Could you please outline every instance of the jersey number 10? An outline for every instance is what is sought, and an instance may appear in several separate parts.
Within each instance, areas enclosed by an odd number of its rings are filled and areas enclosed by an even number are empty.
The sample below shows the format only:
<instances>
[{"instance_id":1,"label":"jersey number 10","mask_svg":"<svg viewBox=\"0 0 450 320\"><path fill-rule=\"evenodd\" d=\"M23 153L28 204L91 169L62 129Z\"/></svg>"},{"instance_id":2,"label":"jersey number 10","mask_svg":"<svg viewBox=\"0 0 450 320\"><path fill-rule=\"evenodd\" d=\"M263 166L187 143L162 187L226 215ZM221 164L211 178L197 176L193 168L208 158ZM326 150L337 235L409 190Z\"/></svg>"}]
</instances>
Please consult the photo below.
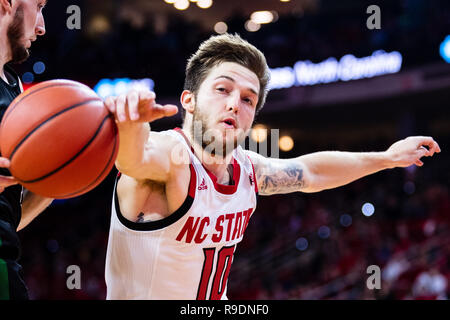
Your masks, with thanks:
<instances>
[{"instance_id":1,"label":"jersey number 10","mask_svg":"<svg viewBox=\"0 0 450 320\"><path fill-rule=\"evenodd\" d=\"M235 245L221 248L218 252L217 262L209 299L214 300L220 300L224 292L226 285L232 262L235 249ZM216 252L216 248L203 248L205 259L202 271L201 278L197 294L197 300L205 300L206 298L207 291L210 280L213 267L213 264Z\"/></svg>"}]
</instances>

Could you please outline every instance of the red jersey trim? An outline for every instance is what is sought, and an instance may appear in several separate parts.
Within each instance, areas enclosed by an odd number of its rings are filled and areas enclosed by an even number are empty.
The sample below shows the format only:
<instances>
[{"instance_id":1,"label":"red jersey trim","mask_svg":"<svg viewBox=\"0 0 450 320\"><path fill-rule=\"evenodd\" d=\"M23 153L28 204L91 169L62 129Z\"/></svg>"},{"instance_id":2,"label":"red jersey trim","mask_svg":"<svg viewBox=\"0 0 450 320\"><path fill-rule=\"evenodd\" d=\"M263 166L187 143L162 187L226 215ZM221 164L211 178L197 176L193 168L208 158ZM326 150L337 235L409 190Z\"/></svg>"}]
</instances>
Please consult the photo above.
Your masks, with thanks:
<instances>
[{"instance_id":1,"label":"red jersey trim","mask_svg":"<svg viewBox=\"0 0 450 320\"><path fill-rule=\"evenodd\" d=\"M255 186L255 193L258 194L257 180L255 171L254 166L249 156L247 156L251 164L253 172L253 178Z\"/></svg>"},{"instance_id":2,"label":"red jersey trim","mask_svg":"<svg viewBox=\"0 0 450 320\"><path fill-rule=\"evenodd\" d=\"M235 193L239 184L240 178L240 174L241 170L240 166L235 158L233 158L233 180L234 184L232 185L226 185L217 183L217 177L212 173L205 167L203 165L203 167L210 177L213 183L216 190L221 193L229 195Z\"/></svg>"},{"instance_id":3,"label":"red jersey trim","mask_svg":"<svg viewBox=\"0 0 450 320\"><path fill-rule=\"evenodd\" d=\"M121 174L117 175L114 190L114 204L117 218L118 218L121 224L130 229L136 231L152 231L162 229L169 226L173 224L185 216L192 206L194 200L196 184L196 173L192 163L189 164L191 173L189 188L186 198L180 207L174 212L168 216L162 219L153 221L139 222L140 223L131 221L124 217L120 209L120 207L117 192L117 184Z\"/></svg>"},{"instance_id":4,"label":"red jersey trim","mask_svg":"<svg viewBox=\"0 0 450 320\"><path fill-rule=\"evenodd\" d=\"M189 187L188 194L190 197L194 198L195 196L197 181L196 172L192 163L189 164L191 174Z\"/></svg>"},{"instance_id":5,"label":"red jersey trim","mask_svg":"<svg viewBox=\"0 0 450 320\"><path fill-rule=\"evenodd\" d=\"M238 187L240 179L241 171L240 165L233 156L232 162L233 168L233 179L234 185L226 185L217 183L217 177L205 167L201 161L199 160L205 170L208 174L213 183L214 187L218 192L223 194L230 195L235 193ZM193 148L190 142L187 138L181 128L178 127L173 130L177 132L184 138L188 145L191 149L192 153L196 156Z\"/></svg>"}]
</instances>

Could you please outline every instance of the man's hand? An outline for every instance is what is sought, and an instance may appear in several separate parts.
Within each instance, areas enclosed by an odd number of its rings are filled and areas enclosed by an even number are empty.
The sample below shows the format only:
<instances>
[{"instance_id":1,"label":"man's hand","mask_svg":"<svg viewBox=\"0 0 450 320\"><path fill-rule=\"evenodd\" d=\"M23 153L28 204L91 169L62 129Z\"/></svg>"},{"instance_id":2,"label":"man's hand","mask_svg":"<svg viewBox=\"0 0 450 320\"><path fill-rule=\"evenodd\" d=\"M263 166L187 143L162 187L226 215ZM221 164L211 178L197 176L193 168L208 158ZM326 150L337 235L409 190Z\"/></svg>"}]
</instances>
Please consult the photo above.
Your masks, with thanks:
<instances>
[{"instance_id":1,"label":"man's hand","mask_svg":"<svg viewBox=\"0 0 450 320\"><path fill-rule=\"evenodd\" d=\"M156 104L155 101L156 96L154 92L147 90L141 90L137 91L133 90L125 94L120 95L117 97L109 97L105 99L105 105L109 110L109 111L115 115L116 119L119 123L130 122L151 122L164 117L168 117L174 115L178 112L177 106L169 104L165 105Z\"/></svg>"},{"instance_id":2,"label":"man's hand","mask_svg":"<svg viewBox=\"0 0 450 320\"><path fill-rule=\"evenodd\" d=\"M14 177L10 176L1 176L0 174L0 193L2 193L6 187L8 187L17 184L18 182ZM9 168L10 164L10 161L6 158L0 157L0 167L3 168Z\"/></svg>"},{"instance_id":3,"label":"man's hand","mask_svg":"<svg viewBox=\"0 0 450 320\"><path fill-rule=\"evenodd\" d=\"M410 166L414 164L418 166L423 166L423 163L420 159L424 156L428 157L433 156L435 152L440 153L441 150L437 142L431 137L417 136L412 136L414 137L409 137L402 140L398 141L389 147L389 149L385 152L388 159L390 168L399 167L406 167Z\"/></svg>"}]
</instances>

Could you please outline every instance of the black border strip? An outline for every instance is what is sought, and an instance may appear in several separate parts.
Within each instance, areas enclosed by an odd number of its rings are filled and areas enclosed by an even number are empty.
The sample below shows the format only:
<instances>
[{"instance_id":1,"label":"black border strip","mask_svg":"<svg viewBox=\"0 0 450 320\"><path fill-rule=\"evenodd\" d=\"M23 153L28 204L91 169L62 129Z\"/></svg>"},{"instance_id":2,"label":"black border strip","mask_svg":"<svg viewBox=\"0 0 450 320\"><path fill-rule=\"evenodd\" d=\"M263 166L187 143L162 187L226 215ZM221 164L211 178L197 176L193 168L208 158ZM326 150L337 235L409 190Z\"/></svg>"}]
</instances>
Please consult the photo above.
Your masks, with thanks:
<instances>
[{"instance_id":1,"label":"black border strip","mask_svg":"<svg viewBox=\"0 0 450 320\"><path fill-rule=\"evenodd\" d=\"M121 213L117 193L117 183L120 177L116 177L116 182L114 188L114 203L117 216L120 222L126 227L135 231L152 231L162 229L176 222L180 219L186 214L193 204L194 198L189 195L189 191L185 200L181 206L173 213L167 217L159 220L154 221L150 221L139 223L133 222L125 218ZM191 179L196 178L191 175Z\"/></svg>"}]
</instances>

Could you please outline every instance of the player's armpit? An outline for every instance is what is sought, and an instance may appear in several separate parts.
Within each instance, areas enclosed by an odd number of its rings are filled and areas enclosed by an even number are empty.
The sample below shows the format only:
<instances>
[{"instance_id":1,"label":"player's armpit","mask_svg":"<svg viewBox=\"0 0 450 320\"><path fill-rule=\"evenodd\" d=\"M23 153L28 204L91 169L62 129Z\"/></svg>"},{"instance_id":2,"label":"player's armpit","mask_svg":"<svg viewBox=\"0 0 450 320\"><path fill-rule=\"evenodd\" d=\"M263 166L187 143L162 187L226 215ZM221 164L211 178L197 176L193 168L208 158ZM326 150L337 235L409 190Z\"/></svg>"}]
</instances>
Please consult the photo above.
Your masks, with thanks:
<instances>
[{"instance_id":1,"label":"player's armpit","mask_svg":"<svg viewBox=\"0 0 450 320\"><path fill-rule=\"evenodd\" d=\"M131 221L135 221L137 216L143 209L145 202L148 197L150 190L146 186L145 181L139 181L123 173L117 183L117 188L116 190L118 198L120 210L122 215L126 218Z\"/></svg>"},{"instance_id":2,"label":"player's armpit","mask_svg":"<svg viewBox=\"0 0 450 320\"><path fill-rule=\"evenodd\" d=\"M305 192L314 192L308 189L309 183L309 178L310 174L307 167L297 158L289 159L284 159L266 158L254 152L246 151L247 154L253 163L255 169L255 173L258 185L258 191L259 195L263 195L282 194L296 192L300 191Z\"/></svg>"}]
</instances>

